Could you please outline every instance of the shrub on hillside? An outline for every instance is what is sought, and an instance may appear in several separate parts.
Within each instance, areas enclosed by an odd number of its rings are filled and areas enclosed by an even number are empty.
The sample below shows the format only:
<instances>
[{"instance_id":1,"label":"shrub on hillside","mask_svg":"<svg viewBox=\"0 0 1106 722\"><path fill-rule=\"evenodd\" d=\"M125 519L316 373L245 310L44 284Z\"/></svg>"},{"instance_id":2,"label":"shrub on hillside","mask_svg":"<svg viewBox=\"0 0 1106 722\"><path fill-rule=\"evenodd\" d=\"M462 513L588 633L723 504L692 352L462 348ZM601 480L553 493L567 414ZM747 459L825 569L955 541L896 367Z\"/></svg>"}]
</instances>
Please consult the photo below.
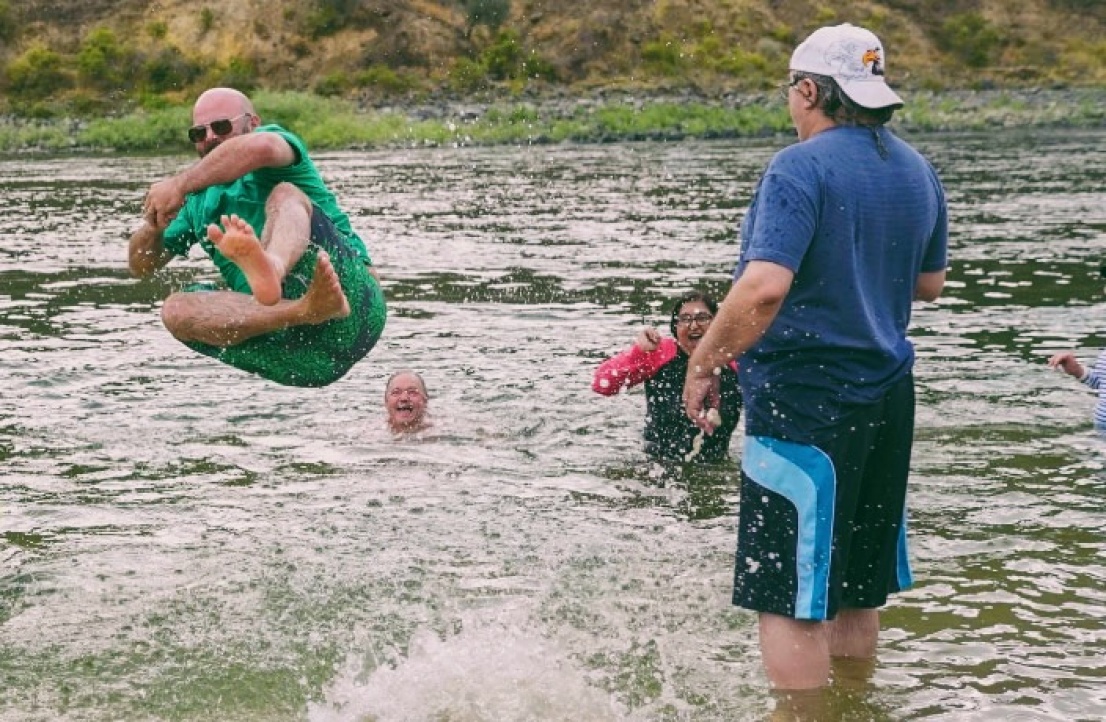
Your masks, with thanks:
<instances>
[{"instance_id":1,"label":"shrub on hillside","mask_svg":"<svg viewBox=\"0 0 1106 722\"><path fill-rule=\"evenodd\" d=\"M258 73L255 62L251 59L236 56L230 59L225 65L221 65L209 70L205 75L205 85L212 86L232 87L247 93L258 87Z\"/></svg>"},{"instance_id":2,"label":"shrub on hillside","mask_svg":"<svg viewBox=\"0 0 1106 722\"><path fill-rule=\"evenodd\" d=\"M93 29L84 39L76 57L78 78L82 86L93 89L105 91L132 89L136 83L135 67L138 60L134 51L121 45L113 31L103 26Z\"/></svg>"},{"instance_id":3,"label":"shrub on hillside","mask_svg":"<svg viewBox=\"0 0 1106 722\"><path fill-rule=\"evenodd\" d=\"M738 78L753 79L760 79L771 76L771 64L761 53L745 51L741 49L735 49L729 54L719 60L717 67L719 71Z\"/></svg>"},{"instance_id":4,"label":"shrub on hillside","mask_svg":"<svg viewBox=\"0 0 1106 722\"><path fill-rule=\"evenodd\" d=\"M332 97L342 95L350 88L351 84L349 77L345 72L339 70L330 72L324 76L315 84L314 91L317 94L324 97Z\"/></svg>"},{"instance_id":5,"label":"shrub on hillside","mask_svg":"<svg viewBox=\"0 0 1106 722\"><path fill-rule=\"evenodd\" d=\"M558 75L553 65L533 52L524 49L516 32L512 30L502 30L476 60L462 58L455 63L449 74L449 84L457 91L473 91L486 87L489 81L500 82L504 81L533 79L556 80Z\"/></svg>"},{"instance_id":6,"label":"shrub on hillside","mask_svg":"<svg viewBox=\"0 0 1106 722\"><path fill-rule=\"evenodd\" d=\"M534 51L530 51L523 57L521 68L521 77L528 79L537 79L549 81L555 81L559 80L557 70L553 64L538 55Z\"/></svg>"},{"instance_id":7,"label":"shrub on hillside","mask_svg":"<svg viewBox=\"0 0 1106 722\"><path fill-rule=\"evenodd\" d=\"M643 43L641 50L642 58L648 69L654 72L665 75L678 75L686 63L681 43L672 38L664 35L661 38Z\"/></svg>"},{"instance_id":8,"label":"shrub on hillside","mask_svg":"<svg viewBox=\"0 0 1106 722\"><path fill-rule=\"evenodd\" d=\"M763 54L738 47L729 48L723 47L717 35L709 35L701 40L694 48L691 54L696 67L707 69L737 78L759 80L769 75L771 71L770 62Z\"/></svg>"},{"instance_id":9,"label":"shrub on hillside","mask_svg":"<svg viewBox=\"0 0 1106 722\"><path fill-rule=\"evenodd\" d=\"M41 45L35 45L10 63L6 70L7 88L13 98L22 101L33 101L42 100L72 86L72 79L66 69L62 55Z\"/></svg>"},{"instance_id":10,"label":"shrub on hillside","mask_svg":"<svg viewBox=\"0 0 1106 722\"><path fill-rule=\"evenodd\" d=\"M160 50L142 64L141 79L141 86L146 92L159 93L184 89L192 83L200 76L202 69L197 63L186 58L180 50L173 45Z\"/></svg>"},{"instance_id":11,"label":"shrub on hillside","mask_svg":"<svg viewBox=\"0 0 1106 722\"><path fill-rule=\"evenodd\" d=\"M466 37L471 37L473 31L476 26L481 25L488 27L495 34L510 15L510 0L461 0L461 4L466 16Z\"/></svg>"},{"instance_id":12,"label":"shrub on hillside","mask_svg":"<svg viewBox=\"0 0 1106 722\"><path fill-rule=\"evenodd\" d=\"M314 39L332 35L350 25L359 25L356 21L361 3L357 0L315 0L313 9L307 15L304 22L304 30L307 35Z\"/></svg>"},{"instance_id":13,"label":"shrub on hillside","mask_svg":"<svg viewBox=\"0 0 1106 722\"><path fill-rule=\"evenodd\" d=\"M488 79L485 67L480 63L468 58L459 58L449 71L448 80L450 87L459 92L472 92L486 88Z\"/></svg>"},{"instance_id":14,"label":"shrub on hillside","mask_svg":"<svg viewBox=\"0 0 1106 722\"><path fill-rule=\"evenodd\" d=\"M512 31L504 31L499 34L491 45L481 53L481 62L485 69L486 74L491 78L497 80L504 80L518 77L522 68L523 58L523 51L517 34Z\"/></svg>"},{"instance_id":15,"label":"shrub on hillside","mask_svg":"<svg viewBox=\"0 0 1106 722\"><path fill-rule=\"evenodd\" d=\"M149 23L146 28L147 34L152 38L156 40L164 39L168 33L168 24L162 20L156 20Z\"/></svg>"},{"instance_id":16,"label":"shrub on hillside","mask_svg":"<svg viewBox=\"0 0 1106 722\"><path fill-rule=\"evenodd\" d=\"M970 68L982 68L990 63L996 50L1002 45L1003 39L999 31L983 15L973 12L950 15L941 25L936 38L939 47Z\"/></svg>"}]
</instances>

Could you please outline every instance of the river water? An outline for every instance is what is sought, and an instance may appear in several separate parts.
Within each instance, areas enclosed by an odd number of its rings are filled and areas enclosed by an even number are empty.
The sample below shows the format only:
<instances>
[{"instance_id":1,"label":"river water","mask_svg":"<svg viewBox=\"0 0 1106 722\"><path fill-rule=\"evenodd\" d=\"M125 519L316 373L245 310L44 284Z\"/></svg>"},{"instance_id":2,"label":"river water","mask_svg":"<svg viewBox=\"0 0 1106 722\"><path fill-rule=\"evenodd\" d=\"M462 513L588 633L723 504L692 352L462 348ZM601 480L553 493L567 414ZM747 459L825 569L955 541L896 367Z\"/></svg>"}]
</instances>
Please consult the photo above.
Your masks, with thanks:
<instances>
[{"instance_id":1,"label":"river water","mask_svg":"<svg viewBox=\"0 0 1106 722\"><path fill-rule=\"evenodd\" d=\"M8 158L0 166L0 720L448 720L452 722L532 720L765 720L774 704L760 668L754 616L728 605L735 539L736 465L692 471L650 465L641 452L642 393L603 398L590 392L591 372L602 359L628 345L642 323L664 324L668 299L695 285L724 295L736 253L735 232L758 176L782 138L740 141L433 149L325 154L317 158L382 270L392 314L380 345L342 381L320 390L278 387L188 351L161 328L157 309L168 292L213 273L202 257L176 262L152 282L128 278L124 250L146 185L191 161L186 157ZM1106 718L1106 477L1087 390L1044 364L1054 350L1075 349L1088 363L1106 342L1100 261L1106 256L1106 132L1019 132L911 137L934 162L947 184L953 223L950 280L944 299L915 311L919 411L911 521L916 586L886 610L878 664L868 684L835 687L829 717L843 719L1092 720ZM382 428L384 378L403 366L424 372L435 428L419 439L395 440Z\"/></svg>"}]
</instances>

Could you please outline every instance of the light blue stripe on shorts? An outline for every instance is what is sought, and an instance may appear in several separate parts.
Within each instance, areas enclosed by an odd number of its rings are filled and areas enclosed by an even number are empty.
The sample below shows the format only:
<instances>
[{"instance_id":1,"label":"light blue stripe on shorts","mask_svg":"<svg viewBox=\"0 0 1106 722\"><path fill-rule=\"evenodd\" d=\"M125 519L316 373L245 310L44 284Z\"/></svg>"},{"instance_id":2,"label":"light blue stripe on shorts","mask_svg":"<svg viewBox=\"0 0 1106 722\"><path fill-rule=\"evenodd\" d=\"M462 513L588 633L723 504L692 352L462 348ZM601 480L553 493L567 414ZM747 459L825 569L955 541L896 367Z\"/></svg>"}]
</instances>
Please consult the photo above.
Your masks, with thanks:
<instances>
[{"instance_id":1,"label":"light blue stripe on shorts","mask_svg":"<svg viewBox=\"0 0 1106 722\"><path fill-rule=\"evenodd\" d=\"M910 588L913 584L913 576L909 560L907 534L907 518L904 504L904 511L902 521L899 532L896 560L896 568L898 584L901 591Z\"/></svg>"},{"instance_id":2,"label":"light blue stripe on shorts","mask_svg":"<svg viewBox=\"0 0 1106 722\"><path fill-rule=\"evenodd\" d=\"M766 437L746 437L742 459L742 470L753 481L789 500L796 507L798 523L796 538L796 578L795 619L825 619L827 615L830 556L833 540L836 476L832 460L817 447Z\"/></svg>"}]
</instances>

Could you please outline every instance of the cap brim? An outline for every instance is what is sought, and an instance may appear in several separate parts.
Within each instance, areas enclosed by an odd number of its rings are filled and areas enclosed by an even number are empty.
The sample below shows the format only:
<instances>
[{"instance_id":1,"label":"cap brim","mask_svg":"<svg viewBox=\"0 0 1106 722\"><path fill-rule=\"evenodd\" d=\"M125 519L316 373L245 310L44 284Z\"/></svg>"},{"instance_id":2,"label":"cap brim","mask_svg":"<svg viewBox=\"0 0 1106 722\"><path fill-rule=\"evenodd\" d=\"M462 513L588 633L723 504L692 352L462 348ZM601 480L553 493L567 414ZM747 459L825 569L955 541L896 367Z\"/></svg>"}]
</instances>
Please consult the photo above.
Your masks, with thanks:
<instances>
[{"instance_id":1,"label":"cap brim","mask_svg":"<svg viewBox=\"0 0 1106 722\"><path fill-rule=\"evenodd\" d=\"M903 100L881 79L877 80L848 80L837 78L837 82L843 91L847 94L849 98L862 107L874 110L892 107L901 108L904 104Z\"/></svg>"}]
</instances>

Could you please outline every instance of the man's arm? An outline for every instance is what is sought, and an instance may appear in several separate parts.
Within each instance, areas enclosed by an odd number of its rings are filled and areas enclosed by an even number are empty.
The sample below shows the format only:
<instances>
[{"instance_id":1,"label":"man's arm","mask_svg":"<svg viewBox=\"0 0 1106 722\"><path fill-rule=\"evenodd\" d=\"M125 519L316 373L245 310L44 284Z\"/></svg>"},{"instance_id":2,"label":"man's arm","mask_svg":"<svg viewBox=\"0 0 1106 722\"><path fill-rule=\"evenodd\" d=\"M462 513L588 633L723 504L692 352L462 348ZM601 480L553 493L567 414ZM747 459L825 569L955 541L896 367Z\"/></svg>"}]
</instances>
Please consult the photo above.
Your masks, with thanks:
<instances>
[{"instance_id":1,"label":"man's arm","mask_svg":"<svg viewBox=\"0 0 1106 722\"><path fill-rule=\"evenodd\" d=\"M248 173L264 167L283 167L296 162L296 153L288 142L279 133L262 131L248 133L228 139L215 148L198 162L175 176L186 194L233 181Z\"/></svg>"},{"instance_id":2,"label":"man's arm","mask_svg":"<svg viewBox=\"0 0 1106 722\"><path fill-rule=\"evenodd\" d=\"M164 266L172 259L173 255L164 245L162 231L146 222L136 231L132 235L130 239L128 260L130 270L133 276L140 278L147 278Z\"/></svg>"},{"instance_id":3,"label":"man's arm","mask_svg":"<svg viewBox=\"0 0 1106 722\"><path fill-rule=\"evenodd\" d=\"M790 289L795 274L783 266L765 261L753 261L748 264L719 307L718 313L689 360L683 396L687 414L695 424L710 434L716 426L707 418L705 404L709 397L717 397L720 370L731 361L740 356L760 339L775 319Z\"/></svg>"},{"instance_id":4,"label":"man's arm","mask_svg":"<svg viewBox=\"0 0 1106 722\"><path fill-rule=\"evenodd\" d=\"M946 277L946 270L924 273L920 274L916 283L914 299L929 302L935 301L942 293Z\"/></svg>"},{"instance_id":5,"label":"man's arm","mask_svg":"<svg viewBox=\"0 0 1106 722\"><path fill-rule=\"evenodd\" d=\"M147 221L158 227L166 227L182 206L186 195L214 186L231 182L253 171L267 167L281 167L290 165L297 160L295 150L278 132L253 132L227 139L192 166L169 178L152 185L148 192L144 203Z\"/></svg>"}]
</instances>

